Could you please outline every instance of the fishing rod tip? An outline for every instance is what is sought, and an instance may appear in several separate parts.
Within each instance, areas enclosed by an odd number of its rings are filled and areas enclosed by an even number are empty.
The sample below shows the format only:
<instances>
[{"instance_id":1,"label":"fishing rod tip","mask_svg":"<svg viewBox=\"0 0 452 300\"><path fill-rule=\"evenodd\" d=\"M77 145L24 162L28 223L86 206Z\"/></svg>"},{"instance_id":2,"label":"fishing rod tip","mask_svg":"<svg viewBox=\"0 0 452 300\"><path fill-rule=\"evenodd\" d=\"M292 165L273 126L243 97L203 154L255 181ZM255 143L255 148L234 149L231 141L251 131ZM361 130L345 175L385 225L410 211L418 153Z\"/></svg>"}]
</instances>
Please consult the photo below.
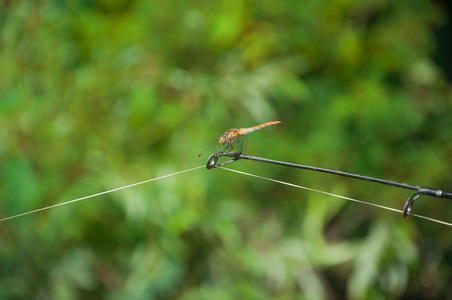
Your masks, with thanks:
<instances>
[{"instance_id":1,"label":"fishing rod tip","mask_svg":"<svg viewBox=\"0 0 452 300\"><path fill-rule=\"evenodd\" d=\"M403 213L403 217L405 218L411 213L414 203L414 201L420 197L421 195L426 194L422 191L415 193L408 198L404 206Z\"/></svg>"}]
</instances>

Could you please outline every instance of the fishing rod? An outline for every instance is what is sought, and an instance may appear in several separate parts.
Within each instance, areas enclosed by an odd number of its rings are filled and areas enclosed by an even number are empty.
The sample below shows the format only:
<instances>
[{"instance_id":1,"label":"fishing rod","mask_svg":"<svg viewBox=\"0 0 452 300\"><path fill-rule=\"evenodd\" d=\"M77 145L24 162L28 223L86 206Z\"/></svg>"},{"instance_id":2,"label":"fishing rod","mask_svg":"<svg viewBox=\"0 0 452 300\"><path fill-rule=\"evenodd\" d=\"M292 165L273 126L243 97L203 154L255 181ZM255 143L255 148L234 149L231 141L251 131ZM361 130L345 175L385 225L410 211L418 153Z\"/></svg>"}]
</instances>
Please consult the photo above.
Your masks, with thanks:
<instances>
[{"instance_id":1,"label":"fishing rod","mask_svg":"<svg viewBox=\"0 0 452 300\"><path fill-rule=\"evenodd\" d=\"M416 191L406 200L403 211L403 216L406 217L412 210L414 203L420 196L424 195L442 198L452 199L452 192L443 191L441 190L428 187L424 187L388 180L336 170L306 165L292 163L288 162L269 159L265 158L246 155L234 152L230 152L218 151L218 152L211 154L206 163L206 168L209 170L213 168L220 167L236 161L240 159L244 159L267 163L308 170L332 174L373 182L410 190ZM224 156L233 158L230 160L222 163L218 165L216 165L219 158Z\"/></svg>"}]
</instances>

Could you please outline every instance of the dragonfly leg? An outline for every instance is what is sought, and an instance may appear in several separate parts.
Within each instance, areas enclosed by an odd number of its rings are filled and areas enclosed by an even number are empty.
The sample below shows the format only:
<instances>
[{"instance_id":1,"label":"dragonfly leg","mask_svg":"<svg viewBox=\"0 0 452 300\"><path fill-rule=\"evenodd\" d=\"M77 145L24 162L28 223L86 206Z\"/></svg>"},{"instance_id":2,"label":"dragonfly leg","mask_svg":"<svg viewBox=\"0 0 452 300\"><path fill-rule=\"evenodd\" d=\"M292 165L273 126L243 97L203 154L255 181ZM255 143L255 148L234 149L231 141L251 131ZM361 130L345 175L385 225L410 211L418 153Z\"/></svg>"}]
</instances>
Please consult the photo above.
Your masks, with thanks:
<instances>
[{"instance_id":1,"label":"dragonfly leg","mask_svg":"<svg viewBox=\"0 0 452 300\"><path fill-rule=\"evenodd\" d=\"M244 141L240 140L238 141L232 141L236 143L237 143L237 147L238 149L237 153L240 154L241 154L243 149L244 143Z\"/></svg>"},{"instance_id":2,"label":"dragonfly leg","mask_svg":"<svg viewBox=\"0 0 452 300\"><path fill-rule=\"evenodd\" d=\"M226 143L225 147L220 151L218 152L224 153L228 152L232 152L233 148L233 147L232 143Z\"/></svg>"},{"instance_id":3,"label":"dragonfly leg","mask_svg":"<svg viewBox=\"0 0 452 300\"><path fill-rule=\"evenodd\" d=\"M228 143L228 152L233 152L233 144L232 143Z\"/></svg>"}]
</instances>

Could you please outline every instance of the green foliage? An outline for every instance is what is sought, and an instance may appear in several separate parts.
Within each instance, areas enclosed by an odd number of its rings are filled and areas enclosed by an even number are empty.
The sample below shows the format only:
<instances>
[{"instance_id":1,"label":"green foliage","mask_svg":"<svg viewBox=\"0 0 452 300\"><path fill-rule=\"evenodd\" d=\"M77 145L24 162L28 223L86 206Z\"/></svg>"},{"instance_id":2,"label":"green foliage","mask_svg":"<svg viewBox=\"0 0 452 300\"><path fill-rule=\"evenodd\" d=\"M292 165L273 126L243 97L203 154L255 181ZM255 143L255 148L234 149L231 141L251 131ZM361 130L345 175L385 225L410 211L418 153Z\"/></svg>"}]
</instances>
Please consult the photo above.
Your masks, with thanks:
<instances>
[{"instance_id":1,"label":"green foliage","mask_svg":"<svg viewBox=\"0 0 452 300\"><path fill-rule=\"evenodd\" d=\"M430 1L316 1L185 1L100 0L96 1L8 1L0 5L0 218L55 204L197 166L197 154L229 128L250 126L277 119L284 123L249 135L247 153L451 190L450 169L452 162L452 90L433 58L435 53L434 29L446 20ZM0 223L0 299L17 299L392 299L405 298L438 299L450 297L451 257L452 238L448 227L382 210L225 171L200 169L183 174ZM338 177L240 161L230 167L298 184L401 209L410 192ZM452 209L447 200L424 197L416 202L415 213L449 221Z\"/></svg>"}]
</instances>

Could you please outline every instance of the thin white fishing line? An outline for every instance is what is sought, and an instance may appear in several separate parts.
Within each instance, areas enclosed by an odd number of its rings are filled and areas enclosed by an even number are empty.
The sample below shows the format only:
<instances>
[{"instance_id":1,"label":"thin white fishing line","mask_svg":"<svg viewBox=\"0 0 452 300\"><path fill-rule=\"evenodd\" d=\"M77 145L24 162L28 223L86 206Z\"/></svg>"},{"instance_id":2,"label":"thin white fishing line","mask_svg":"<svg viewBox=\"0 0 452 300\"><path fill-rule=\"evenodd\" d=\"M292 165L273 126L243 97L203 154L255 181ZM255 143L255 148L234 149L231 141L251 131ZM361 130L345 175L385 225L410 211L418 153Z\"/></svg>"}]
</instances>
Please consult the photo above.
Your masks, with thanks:
<instances>
[{"instance_id":1,"label":"thin white fishing line","mask_svg":"<svg viewBox=\"0 0 452 300\"><path fill-rule=\"evenodd\" d=\"M327 192L306 187L278 180L261 176L240 171L222 167L217 167L229 171L234 172L245 175L278 183L298 188L307 190L309 191L316 192L335 197L340 198L347 200L380 208L400 213L404 211L396 209L376 204L360 200ZM452 227L452 223L450 223L443 221L416 214L409 214L409 215L428 220L434 222Z\"/></svg>"},{"instance_id":2,"label":"thin white fishing line","mask_svg":"<svg viewBox=\"0 0 452 300\"><path fill-rule=\"evenodd\" d=\"M61 203L45 207L8 217L1 219L0 218L0 222L12 219L57 207L72 203L91 198L105 194L117 191L139 185L173 176L187 172L204 167L204 165L185 170L162 176L155 178L132 184L125 186L102 192L79 198L71 200ZM355 199L348 197L335 194L298 185L274 179L261 176L227 168L219 167L220 168L229 171L274 182L314 192L316 192L335 197L339 198L384 209L400 213L403 211L400 210L384 206ZM415 214L409 214L411 215L420 218L452 227L452 224L447 222Z\"/></svg>"},{"instance_id":3,"label":"thin white fishing line","mask_svg":"<svg viewBox=\"0 0 452 300\"><path fill-rule=\"evenodd\" d=\"M53 208L61 206L79 201L109 193L128 188L146 183L153 181L159 180L165 178L187 172L204 167L206 166L202 165L197 167L170 174L155 178L136 183L121 187L106 191L79 198L71 200L61 203L45 207L31 211L12 216L1 219L0 218L0 222L26 215Z\"/></svg>"}]
</instances>

